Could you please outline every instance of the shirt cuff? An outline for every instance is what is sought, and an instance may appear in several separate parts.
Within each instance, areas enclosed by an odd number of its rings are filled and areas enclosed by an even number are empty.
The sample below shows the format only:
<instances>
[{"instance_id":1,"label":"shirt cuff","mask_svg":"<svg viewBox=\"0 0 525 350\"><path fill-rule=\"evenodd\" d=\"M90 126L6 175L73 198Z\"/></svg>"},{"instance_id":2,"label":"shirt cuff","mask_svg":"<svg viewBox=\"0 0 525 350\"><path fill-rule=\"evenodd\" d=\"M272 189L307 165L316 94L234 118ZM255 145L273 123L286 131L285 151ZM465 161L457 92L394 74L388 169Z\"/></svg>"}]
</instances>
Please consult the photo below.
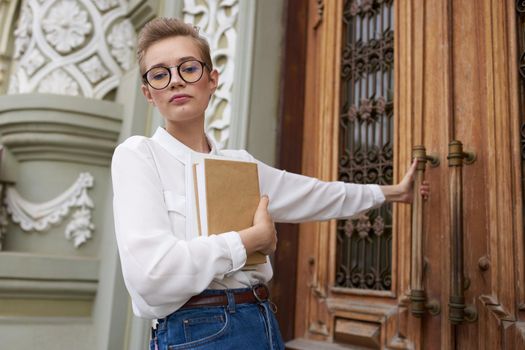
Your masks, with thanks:
<instances>
[{"instance_id":1,"label":"shirt cuff","mask_svg":"<svg viewBox=\"0 0 525 350\"><path fill-rule=\"evenodd\" d=\"M370 184L372 185L368 185L369 188L372 193L373 199L373 207L377 207L381 205L385 202L385 197L383 192L380 188L380 186L375 184Z\"/></svg>"},{"instance_id":2,"label":"shirt cuff","mask_svg":"<svg viewBox=\"0 0 525 350\"><path fill-rule=\"evenodd\" d=\"M230 231L232 232L227 232L220 235L220 237L224 238L229 248L232 261L232 269L229 273L236 271L240 269L245 265L247 257L246 250L238 233L234 231Z\"/></svg>"}]
</instances>

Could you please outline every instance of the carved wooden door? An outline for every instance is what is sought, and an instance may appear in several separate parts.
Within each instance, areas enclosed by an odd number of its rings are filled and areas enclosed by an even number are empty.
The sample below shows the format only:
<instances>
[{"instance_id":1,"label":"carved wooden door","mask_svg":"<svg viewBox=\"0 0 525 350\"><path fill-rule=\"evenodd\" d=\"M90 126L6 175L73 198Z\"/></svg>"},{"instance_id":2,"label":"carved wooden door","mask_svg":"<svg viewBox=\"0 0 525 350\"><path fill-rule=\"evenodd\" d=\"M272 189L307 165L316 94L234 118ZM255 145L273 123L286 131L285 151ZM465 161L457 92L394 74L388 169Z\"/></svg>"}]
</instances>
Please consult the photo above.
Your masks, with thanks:
<instances>
[{"instance_id":1,"label":"carved wooden door","mask_svg":"<svg viewBox=\"0 0 525 350\"><path fill-rule=\"evenodd\" d=\"M428 153L438 157L441 163L435 168L426 166L426 177L433 185L433 194L427 203L416 203L413 213L409 312L415 316L419 305L421 323L408 330L421 349L525 349L521 309L524 302L522 198L519 111L517 24L519 1L443 1L411 2L400 7L399 57L410 57L406 64L399 65L400 79L406 81L408 91L398 90L400 114L409 117L411 131L403 137L412 139L413 145L423 145ZM417 284L416 269L421 269L421 284L425 299L419 302L414 288ZM422 246L413 245L419 233L422 237ZM433 316L430 311L438 304L441 311ZM415 226L419 219L421 228L420 233ZM414 220L419 205L421 212ZM405 132L398 130L402 138Z\"/></svg>"},{"instance_id":2,"label":"carved wooden door","mask_svg":"<svg viewBox=\"0 0 525 350\"><path fill-rule=\"evenodd\" d=\"M432 194L428 201L415 200L414 205L386 205L352 220L301 225L298 246L294 339L287 344L290 349L335 348L350 345L372 348L409 349L525 349L525 280L521 158L525 128L520 124L524 114L524 79L518 72L525 62L524 2L514 0L433 0L354 0L318 1L310 0L308 4L307 43L302 172L322 179L385 184L399 181L414 155L421 161L416 183L424 177L432 183Z\"/></svg>"}]
</instances>

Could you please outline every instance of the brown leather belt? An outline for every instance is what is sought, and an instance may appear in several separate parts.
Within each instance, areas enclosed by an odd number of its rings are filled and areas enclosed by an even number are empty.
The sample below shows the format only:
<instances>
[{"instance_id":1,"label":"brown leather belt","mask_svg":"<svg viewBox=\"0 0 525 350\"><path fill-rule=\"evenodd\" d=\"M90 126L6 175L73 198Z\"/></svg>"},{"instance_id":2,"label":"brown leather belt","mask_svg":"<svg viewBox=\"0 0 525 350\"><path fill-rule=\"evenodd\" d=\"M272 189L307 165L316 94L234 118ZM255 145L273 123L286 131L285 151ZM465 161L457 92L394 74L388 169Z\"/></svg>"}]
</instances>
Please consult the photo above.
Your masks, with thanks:
<instances>
[{"instance_id":1,"label":"brown leather belt","mask_svg":"<svg viewBox=\"0 0 525 350\"><path fill-rule=\"evenodd\" d=\"M253 286L251 290L239 292L233 291L234 300L236 304L255 303L263 302L269 299L269 290L267 286L263 284L259 284L254 286ZM218 295L197 295L190 298L180 309L199 307L222 306L228 306L228 299L226 293Z\"/></svg>"}]
</instances>

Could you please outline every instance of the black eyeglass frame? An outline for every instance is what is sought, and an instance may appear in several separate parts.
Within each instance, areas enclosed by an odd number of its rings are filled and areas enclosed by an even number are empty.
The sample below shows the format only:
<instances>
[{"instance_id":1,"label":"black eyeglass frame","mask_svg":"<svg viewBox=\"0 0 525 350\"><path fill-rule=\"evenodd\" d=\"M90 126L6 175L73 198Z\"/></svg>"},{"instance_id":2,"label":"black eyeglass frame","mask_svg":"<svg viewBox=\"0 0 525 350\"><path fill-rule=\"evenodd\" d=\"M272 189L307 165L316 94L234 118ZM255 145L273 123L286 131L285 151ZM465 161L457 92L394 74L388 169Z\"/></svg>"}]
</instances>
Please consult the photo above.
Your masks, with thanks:
<instances>
[{"instance_id":1,"label":"black eyeglass frame","mask_svg":"<svg viewBox=\"0 0 525 350\"><path fill-rule=\"evenodd\" d=\"M182 80L187 83L190 84L198 82L202 77L204 73L204 68L207 68L209 72L211 70L205 62L195 59L191 59L182 62L178 65L169 67L163 66L156 66L151 68L142 75L143 84L144 83L148 84L152 88L156 90L162 90L169 86L171 82L172 78L172 69L175 68L177 69L177 73ZM168 82L165 87L160 88L156 88L151 84L147 78L147 74L152 70L158 68L164 68L168 71L169 77ZM180 67L188 62L198 62L201 66L202 69L199 78L193 81L188 81L184 79L180 71Z\"/></svg>"}]
</instances>

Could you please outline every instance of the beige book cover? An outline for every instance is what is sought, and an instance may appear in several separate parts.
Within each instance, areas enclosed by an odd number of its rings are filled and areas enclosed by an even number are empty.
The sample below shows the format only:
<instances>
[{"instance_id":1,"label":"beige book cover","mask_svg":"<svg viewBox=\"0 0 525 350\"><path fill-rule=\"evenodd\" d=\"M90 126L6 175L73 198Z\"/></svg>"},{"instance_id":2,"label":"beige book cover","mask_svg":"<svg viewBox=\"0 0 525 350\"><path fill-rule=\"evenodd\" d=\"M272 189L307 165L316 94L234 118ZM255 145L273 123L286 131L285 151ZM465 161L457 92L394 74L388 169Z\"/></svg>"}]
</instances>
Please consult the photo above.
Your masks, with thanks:
<instances>
[{"instance_id":1,"label":"beige book cover","mask_svg":"<svg viewBox=\"0 0 525 350\"><path fill-rule=\"evenodd\" d=\"M195 185L199 228L201 235L217 234L232 231L238 231L248 228L253 225L253 218L259 203L260 197L257 164L252 162L212 158L204 158L194 167ZM246 265L262 264L266 262L266 255L257 252L248 256Z\"/></svg>"}]
</instances>

